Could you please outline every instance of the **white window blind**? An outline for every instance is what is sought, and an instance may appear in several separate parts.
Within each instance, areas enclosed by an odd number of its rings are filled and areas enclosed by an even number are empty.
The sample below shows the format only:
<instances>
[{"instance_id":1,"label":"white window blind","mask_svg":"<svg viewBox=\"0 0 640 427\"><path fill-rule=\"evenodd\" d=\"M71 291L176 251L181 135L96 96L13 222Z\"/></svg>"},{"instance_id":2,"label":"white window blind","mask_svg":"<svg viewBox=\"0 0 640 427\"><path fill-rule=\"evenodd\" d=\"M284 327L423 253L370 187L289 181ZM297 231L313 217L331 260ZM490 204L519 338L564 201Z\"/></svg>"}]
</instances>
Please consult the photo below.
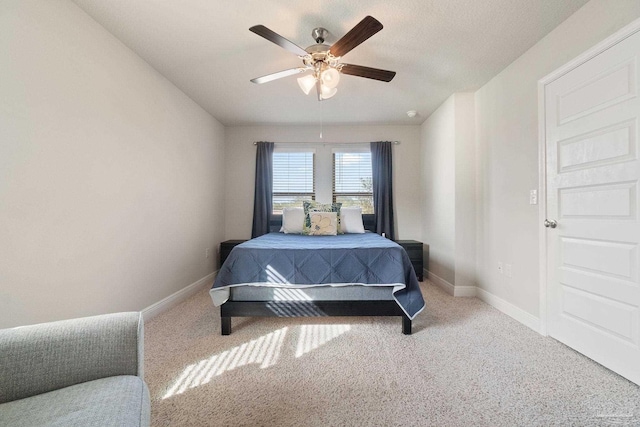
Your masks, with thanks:
<instances>
[{"instance_id":1,"label":"white window blind","mask_svg":"<svg viewBox=\"0 0 640 427\"><path fill-rule=\"evenodd\" d=\"M295 206L302 206L302 200L312 200L315 198L314 191L314 152L273 152L273 213L277 214L281 213L284 207Z\"/></svg>"},{"instance_id":2,"label":"white window blind","mask_svg":"<svg viewBox=\"0 0 640 427\"><path fill-rule=\"evenodd\" d=\"M371 162L371 152L334 152L334 179L333 198L335 202L340 202L345 206L361 206L363 209L363 213L373 213L372 171Z\"/></svg>"}]
</instances>

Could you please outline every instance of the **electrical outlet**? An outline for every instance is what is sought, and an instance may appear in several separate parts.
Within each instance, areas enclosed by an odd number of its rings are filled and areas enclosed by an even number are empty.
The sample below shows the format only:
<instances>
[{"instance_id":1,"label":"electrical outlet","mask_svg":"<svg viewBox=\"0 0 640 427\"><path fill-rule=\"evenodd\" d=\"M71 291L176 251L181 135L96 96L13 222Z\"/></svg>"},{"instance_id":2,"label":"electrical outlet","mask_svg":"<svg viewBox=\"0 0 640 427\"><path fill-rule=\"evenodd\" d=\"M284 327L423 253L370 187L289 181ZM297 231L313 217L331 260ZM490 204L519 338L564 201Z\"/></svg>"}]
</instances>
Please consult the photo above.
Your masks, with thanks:
<instances>
[{"instance_id":1,"label":"electrical outlet","mask_svg":"<svg viewBox=\"0 0 640 427\"><path fill-rule=\"evenodd\" d=\"M505 264L505 275L509 278L513 277L512 276L512 265L510 264Z\"/></svg>"},{"instance_id":2,"label":"electrical outlet","mask_svg":"<svg viewBox=\"0 0 640 427\"><path fill-rule=\"evenodd\" d=\"M502 262L498 262L498 266L497 267L500 274L503 274L503 264Z\"/></svg>"},{"instance_id":3,"label":"electrical outlet","mask_svg":"<svg viewBox=\"0 0 640 427\"><path fill-rule=\"evenodd\" d=\"M537 189L531 189L530 192L529 197L530 195L529 201L530 205L537 205L538 201Z\"/></svg>"},{"instance_id":4,"label":"electrical outlet","mask_svg":"<svg viewBox=\"0 0 640 427\"><path fill-rule=\"evenodd\" d=\"M211 254L211 248L206 248L205 253L205 258L210 258Z\"/></svg>"}]
</instances>

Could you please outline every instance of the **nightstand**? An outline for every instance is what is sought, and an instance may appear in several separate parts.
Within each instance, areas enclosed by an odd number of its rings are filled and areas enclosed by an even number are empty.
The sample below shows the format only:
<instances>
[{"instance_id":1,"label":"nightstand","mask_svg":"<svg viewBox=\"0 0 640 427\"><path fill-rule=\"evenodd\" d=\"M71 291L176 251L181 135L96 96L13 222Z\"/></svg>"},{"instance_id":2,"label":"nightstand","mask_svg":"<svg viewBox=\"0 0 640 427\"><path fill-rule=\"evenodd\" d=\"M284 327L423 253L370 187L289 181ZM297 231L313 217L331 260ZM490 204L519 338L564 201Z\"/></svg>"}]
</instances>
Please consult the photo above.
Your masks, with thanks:
<instances>
[{"instance_id":1,"label":"nightstand","mask_svg":"<svg viewBox=\"0 0 640 427\"><path fill-rule=\"evenodd\" d=\"M220 262L219 266L221 267L224 262L227 258L234 247L248 240L228 240L220 243L219 262Z\"/></svg>"},{"instance_id":2,"label":"nightstand","mask_svg":"<svg viewBox=\"0 0 640 427\"><path fill-rule=\"evenodd\" d=\"M404 248L408 255L415 271L417 277L419 281L423 281L423 243L418 241L412 240L396 240L395 242Z\"/></svg>"}]
</instances>

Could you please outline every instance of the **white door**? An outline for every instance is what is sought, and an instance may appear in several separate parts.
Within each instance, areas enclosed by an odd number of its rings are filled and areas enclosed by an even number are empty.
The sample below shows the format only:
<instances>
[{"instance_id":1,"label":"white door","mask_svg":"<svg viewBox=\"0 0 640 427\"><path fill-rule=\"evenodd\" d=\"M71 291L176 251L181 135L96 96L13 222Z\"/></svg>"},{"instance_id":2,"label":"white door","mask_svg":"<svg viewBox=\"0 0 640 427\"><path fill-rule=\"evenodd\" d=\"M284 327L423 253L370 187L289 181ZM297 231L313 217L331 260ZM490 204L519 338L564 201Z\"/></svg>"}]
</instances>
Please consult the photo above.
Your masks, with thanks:
<instances>
[{"instance_id":1,"label":"white door","mask_svg":"<svg viewBox=\"0 0 640 427\"><path fill-rule=\"evenodd\" d=\"M545 115L547 207L547 323L549 335L636 383L640 385L640 288L639 284L640 252L638 129L640 110L638 91L640 79L640 33L636 33L545 86Z\"/></svg>"}]
</instances>

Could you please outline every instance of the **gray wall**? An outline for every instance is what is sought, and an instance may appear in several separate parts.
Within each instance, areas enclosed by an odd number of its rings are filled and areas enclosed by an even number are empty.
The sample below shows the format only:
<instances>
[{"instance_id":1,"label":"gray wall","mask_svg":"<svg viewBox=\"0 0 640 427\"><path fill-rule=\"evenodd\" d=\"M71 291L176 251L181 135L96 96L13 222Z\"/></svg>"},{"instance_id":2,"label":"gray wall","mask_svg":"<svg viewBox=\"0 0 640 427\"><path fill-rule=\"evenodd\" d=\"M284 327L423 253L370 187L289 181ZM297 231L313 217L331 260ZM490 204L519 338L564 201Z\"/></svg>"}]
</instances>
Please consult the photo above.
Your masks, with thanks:
<instances>
[{"instance_id":1,"label":"gray wall","mask_svg":"<svg viewBox=\"0 0 640 427\"><path fill-rule=\"evenodd\" d=\"M477 282L479 287L534 316L539 316L539 231L538 206L529 205L529 191L539 187L538 140L538 113L537 82L542 78L640 16L640 0L592 0L476 92L477 158L478 201L477 207ZM497 266L498 261L511 264L513 269L512 279L498 273Z\"/></svg>"},{"instance_id":2,"label":"gray wall","mask_svg":"<svg viewBox=\"0 0 640 427\"><path fill-rule=\"evenodd\" d=\"M205 248L215 248L222 239L250 236L255 147L251 143L259 139L280 142L318 141L318 126L282 126L224 127L69 1L5 0L0 5L0 269L0 327L4 327L113 311L143 309L214 271L215 249L210 259L204 257ZM528 204L528 190L538 188L537 81L639 16L640 0L592 0L474 94L475 121L455 105L455 95L421 126L324 126L324 143L400 139L395 149L395 200L399 238L423 240L431 246L432 267L451 283L473 284L522 311L537 317L539 308L538 208ZM466 133L475 134L476 158L460 157L467 142L455 138ZM513 277L509 279L497 272L497 261L513 265ZM457 266L475 257L475 268L458 275ZM468 186L470 160L475 166L476 188ZM475 242L468 230L474 222ZM474 121L473 125L460 126L463 121ZM467 203L474 192L476 204Z\"/></svg>"},{"instance_id":3,"label":"gray wall","mask_svg":"<svg viewBox=\"0 0 640 427\"><path fill-rule=\"evenodd\" d=\"M520 319L538 318L540 297L539 212L538 205L529 205L529 191L539 187L538 126L538 81L542 78L640 16L640 0L592 0L476 92L472 94L454 94L446 101L421 125L423 199L423 238L430 246L429 271L444 281L446 288L457 294L457 288L479 286L483 300L489 299ZM511 266L511 277L498 271L498 262Z\"/></svg>"},{"instance_id":4,"label":"gray wall","mask_svg":"<svg viewBox=\"0 0 640 427\"><path fill-rule=\"evenodd\" d=\"M458 287L475 287L475 234L476 228L475 219L475 150L474 93L459 93L453 95L442 104L421 126L422 152L422 177L424 192L423 215L423 236L429 247L429 278L446 285L451 292L451 285Z\"/></svg>"},{"instance_id":5,"label":"gray wall","mask_svg":"<svg viewBox=\"0 0 640 427\"><path fill-rule=\"evenodd\" d=\"M323 139L319 140L320 126L288 126L250 126L230 127L226 128L226 162L228 166L226 175L225 212L226 216L225 237L229 239L249 238L251 233L255 168L255 147L252 142L261 140L285 143L314 142L303 146L311 147L344 142L367 142L381 140L399 140L401 144L394 146L394 192L396 219L396 230L399 239L409 239L422 240L420 220L421 221L420 142L420 126L324 126ZM331 170L329 166L327 176L319 179L331 179Z\"/></svg>"},{"instance_id":6,"label":"gray wall","mask_svg":"<svg viewBox=\"0 0 640 427\"><path fill-rule=\"evenodd\" d=\"M436 276L451 284L455 284L455 140L456 136L455 125L455 96L450 96L421 126L422 152L422 160L421 169L424 192L423 207L424 220L422 225L425 242L429 244L429 252L428 269L431 274Z\"/></svg>"},{"instance_id":7,"label":"gray wall","mask_svg":"<svg viewBox=\"0 0 640 427\"><path fill-rule=\"evenodd\" d=\"M0 262L0 328L115 311L141 310L214 271L215 252L206 260L205 248L215 248L223 236L223 213L224 127L71 2L63 1L5 0L0 3Z\"/></svg>"}]
</instances>

